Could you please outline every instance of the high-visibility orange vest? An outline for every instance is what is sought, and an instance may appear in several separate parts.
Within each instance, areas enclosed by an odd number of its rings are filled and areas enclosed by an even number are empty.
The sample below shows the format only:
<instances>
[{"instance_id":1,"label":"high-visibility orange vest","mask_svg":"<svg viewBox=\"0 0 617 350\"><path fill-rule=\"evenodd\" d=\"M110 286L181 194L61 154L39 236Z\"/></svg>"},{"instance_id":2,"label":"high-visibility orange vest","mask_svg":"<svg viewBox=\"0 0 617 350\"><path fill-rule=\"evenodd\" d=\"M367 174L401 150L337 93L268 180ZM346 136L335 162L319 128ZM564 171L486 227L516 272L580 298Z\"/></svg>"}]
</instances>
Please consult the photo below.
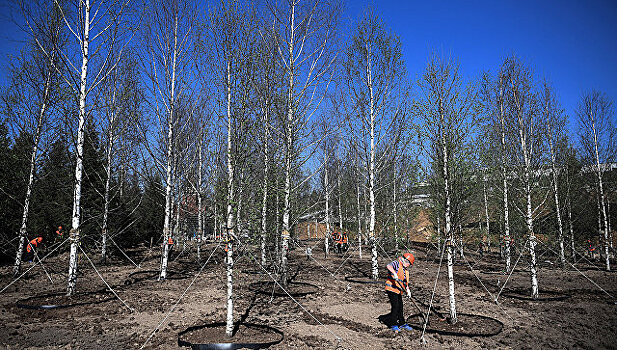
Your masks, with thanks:
<instances>
[{"instance_id":1,"label":"high-visibility orange vest","mask_svg":"<svg viewBox=\"0 0 617 350\"><path fill-rule=\"evenodd\" d=\"M342 238L342 244L347 244L348 242L348 238L347 233L343 233Z\"/></svg>"},{"instance_id":2,"label":"high-visibility orange vest","mask_svg":"<svg viewBox=\"0 0 617 350\"><path fill-rule=\"evenodd\" d=\"M38 246L38 243L42 242L42 237L38 237L33 239L28 243L26 250L29 254L33 248Z\"/></svg>"},{"instance_id":3,"label":"high-visibility orange vest","mask_svg":"<svg viewBox=\"0 0 617 350\"><path fill-rule=\"evenodd\" d=\"M340 233L335 231L333 234L333 239L336 243L340 243L341 237Z\"/></svg>"},{"instance_id":4,"label":"high-visibility orange vest","mask_svg":"<svg viewBox=\"0 0 617 350\"><path fill-rule=\"evenodd\" d=\"M168 239L168 243L169 245L173 245L174 243L173 239L171 237L169 238Z\"/></svg>"},{"instance_id":5,"label":"high-visibility orange vest","mask_svg":"<svg viewBox=\"0 0 617 350\"><path fill-rule=\"evenodd\" d=\"M404 268L401 262L398 258L399 269L398 267L397 273L395 277L401 281L397 281L390 277L386 280L385 285L385 290L399 294L403 294L406 289L407 285L407 281L409 281L409 273L408 269Z\"/></svg>"}]
</instances>

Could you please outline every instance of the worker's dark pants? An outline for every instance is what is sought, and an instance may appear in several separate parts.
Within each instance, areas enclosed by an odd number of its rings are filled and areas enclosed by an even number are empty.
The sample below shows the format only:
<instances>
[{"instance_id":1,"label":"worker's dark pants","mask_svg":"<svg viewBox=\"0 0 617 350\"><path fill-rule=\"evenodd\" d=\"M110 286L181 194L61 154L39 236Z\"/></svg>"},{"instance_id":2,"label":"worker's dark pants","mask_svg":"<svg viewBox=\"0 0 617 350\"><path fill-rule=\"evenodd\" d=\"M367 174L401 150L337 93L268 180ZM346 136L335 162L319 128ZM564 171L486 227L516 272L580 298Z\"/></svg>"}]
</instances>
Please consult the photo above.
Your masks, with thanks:
<instances>
[{"instance_id":1,"label":"worker's dark pants","mask_svg":"<svg viewBox=\"0 0 617 350\"><path fill-rule=\"evenodd\" d=\"M402 325L406 323L403 314L403 305L402 294L395 293L387 290L388 297L391 305L391 311L389 315L388 326L398 325L398 326Z\"/></svg>"}]
</instances>

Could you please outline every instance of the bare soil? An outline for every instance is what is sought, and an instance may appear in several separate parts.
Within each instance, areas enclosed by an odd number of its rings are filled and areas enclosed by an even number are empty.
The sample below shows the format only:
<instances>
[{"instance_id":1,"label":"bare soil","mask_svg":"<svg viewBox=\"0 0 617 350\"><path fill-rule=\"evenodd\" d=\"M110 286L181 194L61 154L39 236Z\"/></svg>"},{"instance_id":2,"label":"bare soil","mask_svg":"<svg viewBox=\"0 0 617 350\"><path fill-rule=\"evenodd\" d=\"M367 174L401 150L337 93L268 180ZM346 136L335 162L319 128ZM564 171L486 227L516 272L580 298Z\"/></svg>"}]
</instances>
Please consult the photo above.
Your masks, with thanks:
<instances>
[{"instance_id":1,"label":"bare soil","mask_svg":"<svg viewBox=\"0 0 617 350\"><path fill-rule=\"evenodd\" d=\"M89 254L101 275L133 312L112 294L102 292L108 288L83 256L79 260L80 274L77 283L78 294L70 298L64 297L68 257L65 252L43 262L50 279L40 265L2 292L0 306L0 348L13 349L139 349L178 349L178 333L190 327L224 322L226 314L226 277L222 251L219 246L207 264L203 264L216 245L211 244L202 247L202 262L197 262L195 249L174 252L169 267L177 278L159 281L152 272L133 273L143 271L156 271L159 267L158 249L132 249L127 253L139 268L120 256L105 264L98 263L94 252ZM428 349L458 348L543 349L612 349L617 342L617 273L603 271L590 264L576 265L581 271L562 269L548 263L540 268L538 274L541 296L568 295L568 299L547 301L508 297L508 293L524 296L529 287L529 275L524 257L511 275L499 273L501 266L495 257L469 255L454 267L459 322L453 325L439 318L448 315L447 275L442 264L433 295L440 260L417 249L416 262L411 270L412 292L419 308L425 311L432 298L434 310L424 338ZM313 259L307 259L302 248L290 252L290 272L297 292L313 291L314 293L293 298L277 293L258 293L250 284L273 288L273 276L259 272L257 246L238 254L235 261L234 318L238 321L272 326L284 332L284 340L271 349L397 349L418 347L422 333L419 310L408 300L404 300L404 312L415 329L395 334L379 321L378 317L389 312L389 304L382 284L367 283L370 272L368 249L364 247L362 260L353 248L344 256L331 255L326 259L314 249ZM11 265L0 266L0 289L13 282ZM34 305L55 305L76 304L69 307L46 309L26 309L15 306L19 302ZM488 333L503 323L503 329L494 336L443 335ZM383 277L389 257L379 259L380 273ZM215 340L214 333L202 338ZM25 263L24 270L32 267L32 263ZM247 333L249 339L260 339Z\"/></svg>"}]
</instances>

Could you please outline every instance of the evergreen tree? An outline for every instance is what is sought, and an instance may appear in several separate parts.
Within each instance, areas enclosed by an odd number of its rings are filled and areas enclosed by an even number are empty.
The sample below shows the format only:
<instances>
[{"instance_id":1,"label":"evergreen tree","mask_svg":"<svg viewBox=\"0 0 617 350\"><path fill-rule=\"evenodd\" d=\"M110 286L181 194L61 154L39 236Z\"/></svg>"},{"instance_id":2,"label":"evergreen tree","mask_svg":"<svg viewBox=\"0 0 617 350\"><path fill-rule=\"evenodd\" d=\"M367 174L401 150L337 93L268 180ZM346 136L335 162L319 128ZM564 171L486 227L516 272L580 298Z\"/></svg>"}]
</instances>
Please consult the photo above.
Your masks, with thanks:
<instances>
[{"instance_id":1,"label":"evergreen tree","mask_svg":"<svg viewBox=\"0 0 617 350\"><path fill-rule=\"evenodd\" d=\"M68 149L68 144L65 138L61 137L54 141L51 145L48 152L43 156L38 176L38 181L33 193L31 225L33 232L37 232L43 236L44 240L51 241L56 240L55 233L59 226L63 227L65 233L68 233L68 226L70 223L70 219L72 200L72 175L73 159L71 154Z\"/></svg>"},{"instance_id":2,"label":"evergreen tree","mask_svg":"<svg viewBox=\"0 0 617 350\"><path fill-rule=\"evenodd\" d=\"M136 242L149 242L152 237L155 243L161 237L160 233L163 228L165 197L162 182L159 176L153 175L148 175L145 181L141 204L134 214L137 220L134 232L136 232L132 239Z\"/></svg>"},{"instance_id":3,"label":"evergreen tree","mask_svg":"<svg viewBox=\"0 0 617 350\"><path fill-rule=\"evenodd\" d=\"M99 240L100 226L102 212L104 185L104 155L101 149L99 133L91 119L87 120L85 130L85 139L83 151L84 177L82 192L82 235L91 237L84 242L90 248L94 242Z\"/></svg>"}]
</instances>

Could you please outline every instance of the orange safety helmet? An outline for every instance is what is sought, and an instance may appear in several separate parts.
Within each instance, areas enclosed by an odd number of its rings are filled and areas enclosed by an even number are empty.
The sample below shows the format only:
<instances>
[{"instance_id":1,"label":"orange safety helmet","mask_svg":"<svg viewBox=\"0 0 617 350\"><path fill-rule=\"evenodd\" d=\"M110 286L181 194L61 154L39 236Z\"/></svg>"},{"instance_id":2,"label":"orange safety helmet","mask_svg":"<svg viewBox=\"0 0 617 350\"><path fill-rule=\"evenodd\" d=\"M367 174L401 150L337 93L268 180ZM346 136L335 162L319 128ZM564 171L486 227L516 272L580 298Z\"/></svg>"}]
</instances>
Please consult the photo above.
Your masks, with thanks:
<instances>
[{"instance_id":1,"label":"orange safety helmet","mask_svg":"<svg viewBox=\"0 0 617 350\"><path fill-rule=\"evenodd\" d=\"M405 259L409 261L412 266L415 260L415 256L410 253L404 253L403 256Z\"/></svg>"}]
</instances>

